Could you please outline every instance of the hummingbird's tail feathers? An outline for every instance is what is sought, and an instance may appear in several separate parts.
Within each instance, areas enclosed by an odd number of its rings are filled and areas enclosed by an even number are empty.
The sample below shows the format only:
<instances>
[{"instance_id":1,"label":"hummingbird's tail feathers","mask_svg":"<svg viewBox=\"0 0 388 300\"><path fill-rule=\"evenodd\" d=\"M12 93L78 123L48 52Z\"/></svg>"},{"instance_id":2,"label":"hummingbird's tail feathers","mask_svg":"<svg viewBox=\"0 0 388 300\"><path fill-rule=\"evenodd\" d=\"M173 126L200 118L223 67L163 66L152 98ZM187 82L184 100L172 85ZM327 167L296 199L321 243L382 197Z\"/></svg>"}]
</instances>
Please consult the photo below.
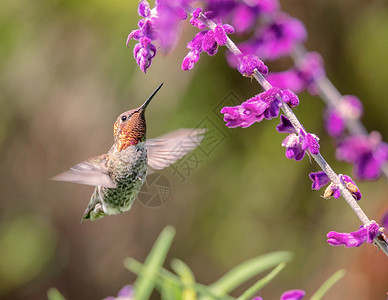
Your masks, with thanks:
<instances>
[{"instance_id":1,"label":"hummingbird's tail feathers","mask_svg":"<svg viewBox=\"0 0 388 300\"><path fill-rule=\"evenodd\" d=\"M63 181L76 183L95 186L100 186L110 188L116 188L116 185L110 176L107 169L106 164L106 160L104 156L94 157L86 161L80 163L66 171L51 178L51 180L58 181Z\"/></svg>"},{"instance_id":2,"label":"hummingbird's tail feathers","mask_svg":"<svg viewBox=\"0 0 388 300\"><path fill-rule=\"evenodd\" d=\"M159 170L169 166L177 161L194 149L200 144L203 139L207 129L180 129L154 139L151 139L146 141L148 164L153 170Z\"/></svg>"}]
</instances>

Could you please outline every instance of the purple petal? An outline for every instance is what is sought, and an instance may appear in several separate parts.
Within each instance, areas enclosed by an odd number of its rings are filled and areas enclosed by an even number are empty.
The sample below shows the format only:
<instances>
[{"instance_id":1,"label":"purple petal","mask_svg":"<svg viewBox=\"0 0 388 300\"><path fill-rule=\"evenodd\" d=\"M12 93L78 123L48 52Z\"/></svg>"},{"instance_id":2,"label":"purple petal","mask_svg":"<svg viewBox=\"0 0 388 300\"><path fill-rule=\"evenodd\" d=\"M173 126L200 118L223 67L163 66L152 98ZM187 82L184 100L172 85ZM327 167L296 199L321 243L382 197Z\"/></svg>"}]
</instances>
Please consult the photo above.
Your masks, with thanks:
<instances>
[{"instance_id":1,"label":"purple petal","mask_svg":"<svg viewBox=\"0 0 388 300\"><path fill-rule=\"evenodd\" d=\"M305 152L301 146L299 136L294 133L293 133L289 135L283 140L282 145L284 147L286 147L286 157L289 159L296 159L294 160L299 161L304 158Z\"/></svg>"},{"instance_id":2,"label":"purple petal","mask_svg":"<svg viewBox=\"0 0 388 300\"><path fill-rule=\"evenodd\" d=\"M278 100L277 99L271 103L269 107L265 110L264 115L264 117L268 120L269 120L278 116L280 111L280 107L282 106L282 103Z\"/></svg>"},{"instance_id":3,"label":"purple petal","mask_svg":"<svg viewBox=\"0 0 388 300\"><path fill-rule=\"evenodd\" d=\"M320 172L314 172L309 174L310 179L313 181L312 188L314 190L318 190L330 182L330 180L326 173L322 171L318 171Z\"/></svg>"},{"instance_id":4,"label":"purple petal","mask_svg":"<svg viewBox=\"0 0 388 300\"><path fill-rule=\"evenodd\" d=\"M362 225L359 230L354 232L348 233L340 233L333 231L329 232L327 235L328 240L326 241L332 246L340 246L342 245L348 248L354 247L358 247L362 244L367 240L367 234L368 236L367 230Z\"/></svg>"},{"instance_id":5,"label":"purple petal","mask_svg":"<svg viewBox=\"0 0 388 300\"><path fill-rule=\"evenodd\" d=\"M305 294L305 291L296 289L292 290L290 290L285 292L281 295L280 300L299 300L303 298Z\"/></svg>"},{"instance_id":6,"label":"purple petal","mask_svg":"<svg viewBox=\"0 0 388 300\"><path fill-rule=\"evenodd\" d=\"M130 285L125 285L119 292L117 296L120 297L132 297L133 295L133 287Z\"/></svg>"},{"instance_id":7,"label":"purple petal","mask_svg":"<svg viewBox=\"0 0 388 300\"><path fill-rule=\"evenodd\" d=\"M332 195L335 199L339 199L341 196L341 192L339 188L340 187L334 184L332 184L331 187Z\"/></svg>"},{"instance_id":8,"label":"purple petal","mask_svg":"<svg viewBox=\"0 0 388 300\"><path fill-rule=\"evenodd\" d=\"M291 123L286 116L282 115L280 117L281 122L280 124L276 126L277 131L281 133L296 133L296 132L294 128Z\"/></svg>"}]
</instances>

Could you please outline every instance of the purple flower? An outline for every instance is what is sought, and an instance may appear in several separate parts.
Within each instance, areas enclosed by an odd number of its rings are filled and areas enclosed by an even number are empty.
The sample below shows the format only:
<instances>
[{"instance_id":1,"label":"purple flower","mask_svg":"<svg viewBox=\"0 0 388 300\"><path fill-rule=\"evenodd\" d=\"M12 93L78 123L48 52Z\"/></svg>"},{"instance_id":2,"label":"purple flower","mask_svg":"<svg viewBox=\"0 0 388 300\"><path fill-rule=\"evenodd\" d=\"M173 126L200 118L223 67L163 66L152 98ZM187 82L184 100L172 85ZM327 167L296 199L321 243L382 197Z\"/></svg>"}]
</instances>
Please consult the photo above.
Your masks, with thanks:
<instances>
[{"instance_id":1,"label":"purple flower","mask_svg":"<svg viewBox=\"0 0 388 300\"><path fill-rule=\"evenodd\" d=\"M312 134L306 133L302 130L299 131L299 136L294 129L293 131L287 122L289 122L286 117L282 118L282 123L277 126L278 131L282 130L282 132L293 132L284 139L281 145L286 148L286 157L289 159L294 159L298 161L302 160L307 150L312 154L317 155L319 152L320 147L318 141L319 143L319 138Z\"/></svg>"},{"instance_id":2,"label":"purple flower","mask_svg":"<svg viewBox=\"0 0 388 300\"><path fill-rule=\"evenodd\" d=\"M340 233L333 231L329 232L327 235L328 240L327 241L330 245L335 246L339 246L343 245L348 248L353 247L358 247L365 242L369 243L373 243L373 241L377 236L381 234L380 227L375 221L371 221L368 225L364 226L360 226L359 230L349 233Z\"/></svg>"},{"instance_id":3,"label":"purple flower","mask_svg":"<svg viewBox=\"0 0 388 300\"><path fill-rule=\"evenodd\" d=\"M218 46L221 45L222 46L226 44L227 38L227 34L230 34L234 32L234 28L228 24L218 24L214 30L204 30L196 34L194 38L187 44L187 48L190 50L183 60L182 65L182 70L191 70L196 62L198 62L201 53L204 52L211 56L216 54L218 50ZM197 18L199 17L202 10L197 8L193 13L193 17L190 21L191 24L200 28L204 28L199 24L201 23Z\"/></svg>"},{"instance_id":4,"label":"purple flower","mask_svg":"<svg viewBox=\"0 0 388 300\"><path fill-rule=\"evenodd\" d=\"M131 285L125 285L119 292L117 295L117 297L114 297L112 296L104 298L104 300L134 300L133 289Z\"/></svg>"},{"instance_id":5,"label":"purple flower","mask_svg":"<svg viewBox=\"0 0 388 300\"><path fill-rule=\"evenodd\" d=\"M329 183L330 181L329 177L327 176L325 172L321 171L317 172L314 172L309 174L310 179L313 181L312 188L314 190L318 190L322 187Z\"/></svg>"},{"instance_id":6,"label":"purple flower","mask_svg":"<svg viewBox=\"0 0 388 300\"><path fill-rule=\"evenodd\" d=\"M133 39L138 41L134 48L134 56L138 65L143 72L145 72L151 64L152 60L156 53L156 47L153 42L158 41L162 50L167 53L175 44L179 35L178 22L187 18L187 14L182 7L191 1L189 0L182 0L178 1L170 0L160 0L156 1L155 7L151 9L149 3L145 0L140 0L138 7L138 13L143 19L138 22L139 29L134 30L128 35L127 42L127 46L129 46L129 42Z\"/></svg>"},{"instance_id":7,"label":"purple flower","mask_svg":"<svg viewBox=\"0 0 388 300\"><path fill-rule=\"evenodd\" d=\"M146 73L146 71L150 65L152 61L152 59L155 55L156 53L156 49L154 45L152 44L150 39L146 37L143 37L139 39L139 43L135 45L134 50L134 56L138 65L143 72Z\"/></svg>"},{"instance_id":8,"label":"purple flower","mask_svg":"<svg viewBox=\"0 0 388 300\"><path fill-rule=\"evenodd\" d=\"M306 89L308 90L311 95L316 95L318 91L318 87L316 81L326 74L325 73L323 67L323 62L321 56L317 53L311 52L306 54L304 58L300 64L291 69L287 71L281 72L272 72L267 76L267 80L274 86L284 89L288 88L292 90L293 92L298 93Z\"/></svg>"},{"instance_id":9,"label":"purple flower","mask_svg":"<svg viewBox=\"0 0 388 300\"><path fill-rule=\"evenodd\" d=\"M361 180L370 180L377 179L381 173L380 168L388 159L388 144L381 141L381 135L377 132L371 132L369 136L350 136L344 139L339 145L336 152L337 159L346 161L354 164L354 172L356 177Z\"/></svg>"},{"instance_id":10,"label":"purple flower","mask_svg":"<svg viewBox=\"0 0 388 300\"><path fill-rule=\"evenodd\" d=\"M237 33L241 33L242 34L252 30L256 22L262 14L270 14L276 11L279 7L278 1L274 0L256 0L248 2L250 3L248 4L245 2L237 3L237 7L233 10L232 23L235 28Z\"/></svg>"},{"instance_id":11,"label":"purple flower","mask_svg":"<svg viewBox=\"0 0 388 300\"><path fill-rule=\"evenodd\" d=\"M276 97L281 94L280 90L276 88L272 88L251 98L239 105L232 107L224 107L221 111L224 115L224 120L227 126L231 128L240 127L245 128L251 126L254 122L259 122L264 119L271 119L278 116L281 103Z\"/></svg>"},{"instance_id":12,"label":"purple flower","mask_svg":"<svg viewBox=\"0 0 388 300\"><path fill-rule=\"evenodd\" d=\"M339 174L340 181L349 191L355 199L355 200L359 201L362 196L360 190L350 176ZM324 171L320 171L318 172L314 172L309 174L310 179L313 181L312 188L314 190L318 190L331 181ZM337 199L341 196L341 193L338 185L332 182L325 190L323 198L328 199L332 196Z\"/></svg>"},{"instance_id":13,"label":"purple flower","mask_svg":"<svg viewBox=\"0 0 388 300\"><path fill-rule=\"evenodd\" d=\"M261 74L266 75L268 74L268 69L265 65L257 56L253 55L247 55L239 58L240 64L239 62L238 70L243 76L250 77L253 73L256 68Z\"/></svg>"},{"instance_id":14,"label":"purple flower","mask_svg":"<svg viewBox=\"0 0 388 300\"><path fill-rule=\"evenodd\" d=\"M287 55L294 49L295 45L305 40L307 36L307 33L303 24L300 20L291 17L284 13L280 13L273 19L273 23L261 28L256 34L257 38L252 42L251 42L256 50L255 54L256 54L264 60L274 60L282 56Z\"/></svg>"},{"instance_id":15,"label":"purple flower","mask_svg":"<svg viewBox=\"0 0 388 300\"><path fill-rule=\"evenodd\" d=\"M299 300L303 298L305 294L305 291L297 289L293 289L295 290L290 290L285 292L281 295L280 300Z\"/></svg>"},{"instance_id":16,"label":"purple flower","mask_svg":"<svg viewBox=\"0 0 388 300\"><path fill-rule=\"evenodd\" d=\"M345 120L353 120L357 119L361 117L363 112L363 108L361 102L357 97L351 95L347 95L342 97L340 101L338 106L334 108L327 108L325 115L325 126L328 133L335 138L339 138L343 133L345 129Z\"/></svg>"}]
</instances>

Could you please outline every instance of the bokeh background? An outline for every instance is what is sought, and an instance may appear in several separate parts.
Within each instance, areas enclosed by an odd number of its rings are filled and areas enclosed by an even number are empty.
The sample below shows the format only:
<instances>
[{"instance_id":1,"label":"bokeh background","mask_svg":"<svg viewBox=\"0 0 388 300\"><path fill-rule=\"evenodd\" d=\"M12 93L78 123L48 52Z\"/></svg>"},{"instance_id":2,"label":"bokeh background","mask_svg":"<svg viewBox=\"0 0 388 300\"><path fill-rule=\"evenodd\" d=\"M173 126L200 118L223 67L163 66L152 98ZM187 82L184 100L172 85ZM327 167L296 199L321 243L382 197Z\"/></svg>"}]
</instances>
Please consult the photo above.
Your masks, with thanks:
<instances>
[{"instance_id":1,"label":"bokeh background","mask_svg":"<svg viewBox=\"0 0 388 300\"><path fill-rule=\"evenodd\" d=\"M226 65L223 49L214 57L203 56L192 72L181 72L180 65L186 51L185 45L195 33L189 26L183 27L181 40L174 51L164 56L158 54L146 75L139 70L132 56L132 50L125 47L126 35L135 28L138 18L136 11L137 1L16 0L0 2L0 299L45 299L48 288L55 287L68 299L98 299L115 294L123 285L133 282L136 277L123 267L123 259L130 256L143 261L163 227L170 224L176 227L177 233L165 266L174 256L183 260L193 269L198 281L207 284L217 279L238 263L259 255L278 250L289 250L295 253L295 260L260 294L266 299L277 299L286 289L301 288L311 295L323 281L342 267L349 272L327 295L327 299L384 299L388 288L388 259L370 244L356 249L335 248L327 245L325 236L328 231L353 231L361 224L343 200L323 200L318 192L313 192L307 174L319 168L307 158L298 163L286 159L280 144L284 137L275 131L276 120L262 122L245 129L226 129L218 110L225 101L242 101L259 92L259 86ZM95 222L79 222L92 191L92 187L49 181L50 177L88 157L107 151L112 143L112 124L121 112L139 106L161 81L166 83L147 112L148 136L153 137L181 127L209 126L215 133L214 138L194 153L200 158L188 171L181 162L176 169L162 171L171 186L171 195L165 204L156 208L147 207L136 201L131 211L118 216L104 218ZM365 108L364 122L369 130L377 130L388 140L387 112L388 52L388 6L386 1L326 1L282 1L284 10L303 21L309 32L308 49L319 51L324 57L328 75L343 94L355 94L363 101ZM335 159L335 144L324 132L322 118L324 106L320 100L303 92L296 112L307 129L321 136L322 153L339 173L351 174L351 166ZM359 185L363 193L362 206L370 217L378 220L388 208L386 178ZM290 61L285 59L269 65L273 71L290 67ZM239 295L247 285L233 293Z\"/></svg>"}]
</instances>

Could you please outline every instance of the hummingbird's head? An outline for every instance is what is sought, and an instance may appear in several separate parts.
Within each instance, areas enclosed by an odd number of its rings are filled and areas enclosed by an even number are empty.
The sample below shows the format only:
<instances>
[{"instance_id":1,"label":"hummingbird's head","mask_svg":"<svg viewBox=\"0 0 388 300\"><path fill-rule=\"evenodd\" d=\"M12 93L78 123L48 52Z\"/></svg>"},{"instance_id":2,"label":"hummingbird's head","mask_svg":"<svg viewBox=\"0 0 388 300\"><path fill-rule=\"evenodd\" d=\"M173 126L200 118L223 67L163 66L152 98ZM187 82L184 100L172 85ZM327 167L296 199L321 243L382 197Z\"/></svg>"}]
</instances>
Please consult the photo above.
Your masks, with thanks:
<instances>
[{"instance_id":1,"label":"hummingbird's head","mask_svg":"<svg viewBox=\"0 0 388 300\"><path fill-rule=\"evenodd\" d=\"M117 150L120 151L125 149L131 145L135 145L145 140L146 136L146 128L145 111L148 105L159 90L163 84L161 84L139 108L130 110L123 113L119 115L114 125L114 138L117 143Z\"/></svg>"}]
</instances>

